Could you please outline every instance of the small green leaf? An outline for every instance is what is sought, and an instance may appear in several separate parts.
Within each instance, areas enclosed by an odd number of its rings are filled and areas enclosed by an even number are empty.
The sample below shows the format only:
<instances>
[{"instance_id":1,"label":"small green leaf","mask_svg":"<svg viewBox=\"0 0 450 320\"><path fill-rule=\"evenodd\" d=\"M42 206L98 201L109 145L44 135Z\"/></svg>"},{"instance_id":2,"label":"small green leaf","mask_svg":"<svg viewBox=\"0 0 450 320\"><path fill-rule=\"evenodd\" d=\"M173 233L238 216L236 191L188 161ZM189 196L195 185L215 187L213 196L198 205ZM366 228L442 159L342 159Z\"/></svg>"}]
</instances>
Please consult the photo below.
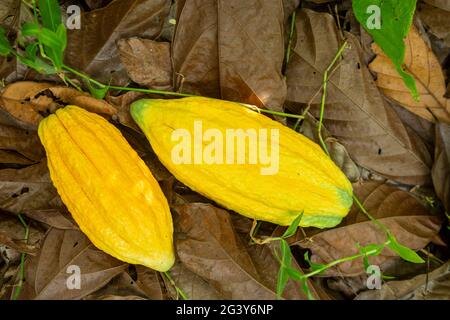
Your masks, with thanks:
<instances>
[{"instance_id":1,"label":"small green leaf","mask_svg":"<svg viewBox=\"0 0 450 320\"><path fill-rule=\"evenodd\" d=\"M311 292L309 288L308 283L306 278L305 278L301 280L302 285L302 289L305 293L307 296L308 300L315 300L315 299Z\"/></svg>"},{"instance_id":2,"label":"small green leaf","mask_svg":"<svg viewBox=\"0 0 450 320\"><path fill-rule=\"evenodd\" d=\"M39 1L38 4L40 15L42 19L42 23L44 27L49 29L53 31L56 31L58 27L62 22L61 14L61 10L57 0L46 0L44 1Z\"/></svg>"},{"instance_id":3,"label":"small green leaf","mask_svg":"<svg viewBox=\"0 0 450 320\"><path fill-rule=\"evenodd\" d=\"M294 235L300 223L303 216L303 211L292 223L285 232L282 236L282 238L286 239Z\"/></svg>"},{"instance_id":4,"label":"small green leaf","mask_svg":"<svg viewBox=\"0 0 450 320\"><path fill-rule=\"evenodd\" d=\"M326 270L326 266L325 265L312 262L309 257L309 253L307 252L305 252L304 257L305 261L307 262L313 272L314 271L320 270L324 271Z\"/></svg>"},{"instance_id":5,"label":"small green leaf","mask_svg":"<svg viewBox=\"0 0 450 320\"><path fill-rule=\"evenodd\" d=\"M9 55L12 51L12 47L9 42L8 37L7 39L6 33L4 29L0 27L0 56L5 56Z\"/></svg>"},{"instance_id":6,"label":"small green leaf","mask_svg":"<svg viewBox=\"0 0 450 320\"><path fill-rule=\"evenodd\" d=\"M289 279L289 276L285 268L281 267L279 270L278 275L276 291L277 295L277 299L281 299L285 288Z\"/></svg>"},{"instance_id":7,"label":"small green leaf","mask_svg":"<svg viewBox=\"0 0 450 320\"><path fill-rule=\"evenodd\" d=\"M392 236L390 234L389 239L388 246L391 250L395 252L403 259L409 262L416 263L425 263L425 262L416 252L409 248L398 243L396 239Z\"/></svg>"},{"instance_id":8,"label":"small green leaf","mask_svg":"<svg viewBox=\"0 0 450 320\"><path fill-rule=\"evenodd\" d=\"M403 70L406 47L404 40L410 30L416 6L417 0L353 0L353 9L355 16L360 23L373 38L375 42L379 45L386 55L390 58L399 74L403 79L406 86L407 86L415 100L419 100L419 95L414 77Z\"/></svg>"},{"instance_id":9,"label":"small green leaf","mask_svg":"<svg viewBox=\"0 0 450 320\"><path fill-rule=\"evenodd\" d=\"M86 81L86 84L92 96L96 98L97 99L103 99L106 95L109 90L109 86L105 86L102 88L97 87L89 81Z\"/></svg>"}]
</instances>

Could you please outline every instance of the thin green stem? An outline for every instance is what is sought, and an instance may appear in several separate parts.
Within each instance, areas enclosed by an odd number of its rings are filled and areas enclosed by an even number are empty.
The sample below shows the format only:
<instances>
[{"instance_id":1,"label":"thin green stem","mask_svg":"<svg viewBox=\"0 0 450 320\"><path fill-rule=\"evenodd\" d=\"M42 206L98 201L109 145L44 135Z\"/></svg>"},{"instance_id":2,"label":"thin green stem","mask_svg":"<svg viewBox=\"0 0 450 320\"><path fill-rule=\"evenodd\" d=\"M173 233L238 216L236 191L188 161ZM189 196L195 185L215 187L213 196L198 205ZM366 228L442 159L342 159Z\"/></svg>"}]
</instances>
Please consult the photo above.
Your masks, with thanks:
<instances>
[{"instance_id":1,"label":"thin green stem","mask_svg":"<svg viewBox=\"0 0 450 320\"><path fill-rule=\"evenodd\" d=\"M324 73L323 80L323 92L321 102L320 115L318 127L318 136L322 147L328 156L330 156L330 154L322 136L322 131L324 115L325 105L326 104L327 92L328 76L330 72L336 63L343 53L347 45L347 41L345 41L338 51L331 63L327 68Z\"/></svg>"},{"instance_id":2,"label":"thin green stem","mask_svg":"<svg viewBox=\"0 0 450 320\"><path fill-rule=\"evenodd\" d=\"M195 95L184 93L166 91L150 89L136 88L125 87L117 86L108 86L110 89L128 91L140 92L145 93L154 94L167 95L185 97L194 97Z\"/></svg>"},{"instance_id":3,"label":"thin green stem","mask_svg":"<svg viewBox=\"0 0 450 320\"><path fill-rule=\"evenodd\" d=\"M181 297L182 300L189 300L186 294L181 289L177 287L175 282L170 275L169 271L167 271L162 274L167 278L170 283L175 289L177 293L177 296Z\"/></svg>"},{"instance_id":4,"label":"thin green stem","mask_svg":"<svg viewBox=\"0 0 450 320\"><path fill-rule=\"evenodd\" d=\"M23 285L24 273L24 266L26 253L21 253L21 259L19 270L19 280L17 285L14 290L13 297L12 295L12 300L17 300L20 294ZM29 227L26 223L21 215L19 213L18 217L25 230L24 241L26 243L28 242L29 234Z\"/></svg>"},{"instance_id":5,"label":"thin green stem","mask_svg":"<svg viewBox=\"0 0 450 320\"><path fill-rule=\"evenodd\" d=\"M287 66L290 60L292 43L293 41L293 37L295 28L296 18L296 11L294 10L291 17L290 31L289 33L288 44L286 52L285 61L285 66L287 69Z\"/></svg>"}]
</instances>

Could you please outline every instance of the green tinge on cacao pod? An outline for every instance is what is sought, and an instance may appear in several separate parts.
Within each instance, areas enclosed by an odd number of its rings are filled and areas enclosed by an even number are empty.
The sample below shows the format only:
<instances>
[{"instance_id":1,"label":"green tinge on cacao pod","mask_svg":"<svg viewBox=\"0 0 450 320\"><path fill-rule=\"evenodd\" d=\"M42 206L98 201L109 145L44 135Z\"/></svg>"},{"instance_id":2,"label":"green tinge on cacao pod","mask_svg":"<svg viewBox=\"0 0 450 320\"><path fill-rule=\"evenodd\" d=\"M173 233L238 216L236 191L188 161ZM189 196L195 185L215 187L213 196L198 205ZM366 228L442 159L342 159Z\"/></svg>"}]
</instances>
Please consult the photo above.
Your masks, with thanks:
<instances>
[{"instance_id":1,"label":"green tinge on cacao pod","mask_svg":"<svg viewBox=\"0 0 450 320\"><path fill-rule=\"evenodd\" d=\"M96 247L121 260L133 264L140 264L159 271L166 271L173 265L174 260L172 219L167 201L157 182L146 165L114 126L101 117L75 106L67 106L41 121L38 132L42 143L45 147L51 179L63 201L82 231L93 243Z\"/></svg>"},{"instance_id":2,"label":"green tinge on cacao pod","mask_svg":"<svg viewBox=\"0 0 450 320\"><path fill-rule=\"evenodd\" d=\"M177 179L195 191L223 206L252 219L266 221L285 226L290 225L299 215L304 214L299 225L326 228L337 226L348 213L352 204L352 186L340 169L336 166L316 143L273 120L238 103L200 97L191 97L171 100L145 99L134 102L131 107L131 113L133 118L148 138L154 151L165 166Z\"/></svg>"}]
</instances>

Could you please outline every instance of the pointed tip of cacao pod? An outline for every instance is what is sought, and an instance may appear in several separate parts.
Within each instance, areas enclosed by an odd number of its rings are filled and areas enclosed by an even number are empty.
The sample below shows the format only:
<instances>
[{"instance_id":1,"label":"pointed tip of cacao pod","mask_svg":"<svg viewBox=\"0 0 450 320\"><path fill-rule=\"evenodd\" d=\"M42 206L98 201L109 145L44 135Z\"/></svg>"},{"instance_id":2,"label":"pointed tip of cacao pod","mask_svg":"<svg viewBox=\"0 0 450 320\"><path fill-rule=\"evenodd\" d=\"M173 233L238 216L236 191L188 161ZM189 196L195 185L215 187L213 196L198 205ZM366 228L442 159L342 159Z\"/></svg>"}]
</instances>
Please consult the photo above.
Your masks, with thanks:
<instances>
[{"instance_id":1,"label":"pointed tip of cacao pod","mask_svg":"<svg viewBox=\"0 0 450 320\"><path fill-rule=\"evenodd\" d=\"M134 102L130 105L130 112L134 121L138 123L139 125L139 120L142 119L142 113L150 106L152 102L156 101L156 99L141 99Z\"/></svg>"}]
</instances>

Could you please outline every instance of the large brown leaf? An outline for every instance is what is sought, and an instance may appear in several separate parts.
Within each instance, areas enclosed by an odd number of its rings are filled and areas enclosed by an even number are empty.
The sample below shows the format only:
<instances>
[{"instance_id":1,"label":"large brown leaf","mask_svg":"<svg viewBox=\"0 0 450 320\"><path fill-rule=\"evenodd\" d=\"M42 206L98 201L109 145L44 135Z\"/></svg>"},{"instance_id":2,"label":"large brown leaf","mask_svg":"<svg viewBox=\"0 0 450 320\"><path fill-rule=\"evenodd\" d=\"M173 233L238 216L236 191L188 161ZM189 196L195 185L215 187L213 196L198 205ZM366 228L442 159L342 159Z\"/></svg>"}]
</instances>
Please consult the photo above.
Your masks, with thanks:
<instances>
[{"instance_id":1,"label":"large brown leaf","mask_svg":"<svg viewBox=\"0 0 450 320\"><path fill-rule=\"evenodd\" d=\"M438 124L436 127L436 143L435 160L432 171L433 182L437 194L442 201L447 211L450 212L450 125L444 124Z\"/></svg>"},{"instance_id":2,"label":"large brown leaf","mask_svg":"<svg viewBox=\"0 0 450 320\"><path fill-rule=\"evenodd\" d=\"M121 273L127 266L124 262L118 261L105 253L95 248L91 242L80 232L75 230L66 230L50 229L46 236L42 245L40 253L36 256L28 258L25 264L25 281L19 299L80 299L101 288L117 275ZM69 290L66 284L69 275L67 268L72 265L80 267L81 277L80 289L74 290Z\"/></svg>"},{"instance_id":3,"label":"large brown leaf","mask_svg":"<svg viewBox=\"0 0 450 320\"><path fill-rule=\"evenodd\" d=\"M176 242L177 252L180 260L185 267L205 280L225 299L254 299L263 300L276 298L275 283L279 265L270 249L264 249L252 248L249 252L239 236L235 231L232 225L230 214L226 211L207 204L194 203L178 206L177 211L180 215L178 226L181 233ZM290 299L303 299L307 297L290 281L283 297Z\"/></svg>"},{"instance_id":4,"label":"large brown leaf","mask_svg":"<svg viewBox=\"0 0 450 320\"><path fill-rule=\"evenodd\" d=\"M122 38L128 38L132 36L137 36L149 38L156 38L161 32L165 16L169 13L171 0L130 0L128 1L114 0L106 7L81 14L81 29L77 30L71 30L68 34L68 46L66 50L66 60L67 64L90 75L108 83L113 73L125 74L119 58L116 41ZM119 76L116 78L123 83L126 78Z\"/></svg>"},{"instance_id":5,"label":"large brown leaf","mask_svg":"<svg viewBox=\"0 0 450 320\"><path fill-rule=\"evenodd\" d=\"M191 0L184 4L178 3L178 12L177 25L173 41L172 53L175 87L180 90L216 98L220 98L220 89L217 30L218 17L216 0Z\"/></svg>"},{"instance_id":6,"label":"large brown leaf","mask_svg":"<svg viewBox=\"0 0 450 320\"><path fill-rule=\"evenodd\" d=\"M282 1L265 0L261 1L252 0L243 2L236 0L227 1L219 0L210 1L202 0L186 1L179 13L178 24L173 43L173 59L176 87L184 91L241 102L249 103L281 111L287 88L281 73L284 55L284 11Z\"/></svg>"},{"instance_id":7,"label":"large brown leaf","mask_svg":"<svg viewBox=\"0 0 450 320\"><path fill-rule=\"evenodd\" d=\"M450 2L447 0L423 0L427 3L434 6L445 10L450 11Z\"/></svg>"},{"instance_id":8,"label":"large brown leaf","mask_svg":"<svg viewBox=\"0 0 450 320\"><path fill-rule=\"evenodd\" d=\"M417 87L420 95L420 101L415 101L413 97L396 70L391 61L384 53L380 47L375 44L372 47L377 56L373 62L368 67L377 74L376 84L383 92L386 96L399 103L406 108L420 116L432 122L439 121L450 123L450 100L444 97L446 90L445 78L438 60L432 51L427 45L420 35L417 29L413 26L405 41L406 45L405 66L406 70L415 78Z\"/></svg>"},{"instance_id":9,"label":"large brown leaf","mask_svg":"<svg viewBox=\"0 0 450 320\"><path fill-rule=\"evenodd\" d=\"M351 156L358 164L393 180L408 184L421 184L428 183L430 179L430 155L420 138L410 129L404 126L395 112L384 100L379 92L361 58L361 47L358 40L352 34L346 33L349 47L345 51L336 71L332 73L328 83L328 96L324 119L325 126L347 149ZM321 89L324 72L334 58L341 44L340 36L332 16L324 13L317 13L310 10L300 10L297 16L297 39L287 71L288 97L290 104L307 104L311 101L313 114L318 116L321 95L317 94Z\"/></svg>"},{"instance_id":10,"label":"large brown leaf","mask_svg":"<svg viewBox=\"0 0 450 320\"><path fill-rule=\"evenodd\" d=\"M386 226L400 243L416 250L422 249L437 236L441 227L442 219L429 213L427 209L415 198L408 192L377 182L367 182L360 185L356 185L354 191L370 214ZM338 228L315 233L311 238L298 240L294 242L305 248L311 249L313 254L312 260L322 263L327 263L340 258L350 256L358 253L357 245L380 244L386 242L386 236L379 228L354 206L349 214ZM331 276L355 276L365 273L362 259L347 262L339 265L337 269L331 270L327 274ZM371 264L380 265L397 255L386 248L379 256L369 258ZM303 238L300 232L296 235Z\"/></svg>"}]
</instances>

